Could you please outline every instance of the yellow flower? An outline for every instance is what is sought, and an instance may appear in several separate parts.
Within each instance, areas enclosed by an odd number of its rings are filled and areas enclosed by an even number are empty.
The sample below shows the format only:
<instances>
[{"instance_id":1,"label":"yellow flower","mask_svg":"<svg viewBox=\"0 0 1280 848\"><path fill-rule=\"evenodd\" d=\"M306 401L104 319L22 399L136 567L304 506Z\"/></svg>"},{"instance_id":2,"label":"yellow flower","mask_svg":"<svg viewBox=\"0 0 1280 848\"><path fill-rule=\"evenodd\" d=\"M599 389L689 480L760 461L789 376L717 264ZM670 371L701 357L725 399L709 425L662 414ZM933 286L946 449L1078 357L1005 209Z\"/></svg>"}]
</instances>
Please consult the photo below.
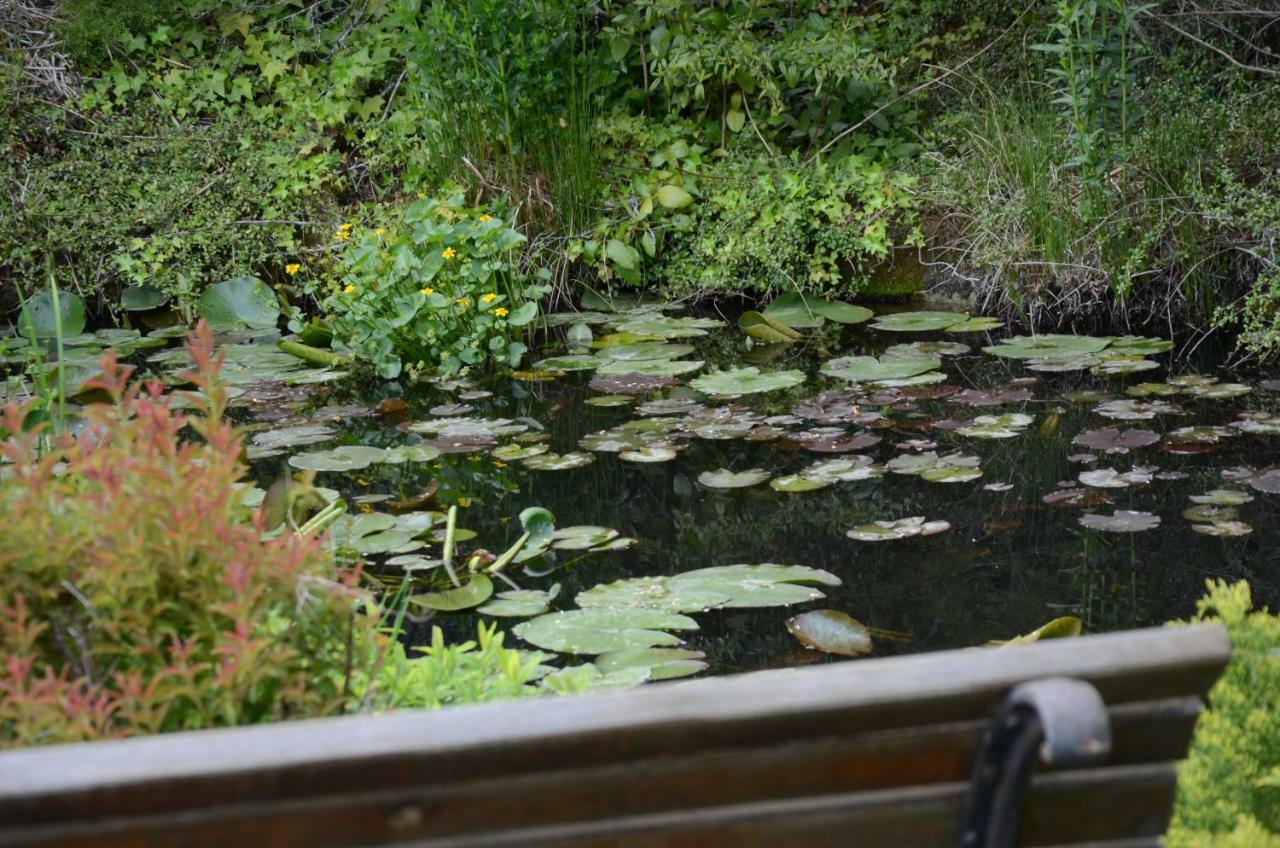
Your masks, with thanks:
<instances>
[{"instance_id":1,"label":"yellow flower","mask_svg":"<svg viewBox=\"0 0 1280 848\"><path fill-rule=\"evenodd\" d=\"M358 508L361 513L369 513L373 512L373 508L372 504L365 503L358 504Z\"/></svg>"},{"instance_id":2,"label":"yellow flower","mask_svg":"<svg viewBox=\"0 0 1280 848\"><path fill-rule=\"evenodd\" d=\"M356 287L352 284L348 284L343 290L345 294L350 294L356 292Z\"/></svg>"},{"instance_id":3,"label":"yellow flower","mask_svg":"<svg viewBox=\"0 0 1280 848\"><path fill-rule=\"evenodd\" d=\"M472 502L470 498L466 497L460 497L457 502L458 506L464 508L468 508Z\"/></svg>"},{"instance_id":4,"label":"yellow flower","mask_svg":"<svg viewBox=\"0 0 1280 848\"><path fill-rule=\"evenodd\" d=\"M497 468L501 469L507 467L507 463L500 460L493 460L493 465Z\"/></svg>"},{"instance_id":5,"label":"yellow flower","mask_svg":"<svg viewBox=\"0 0 1280 848\"><path fill-rule=\"evenodd\" d=\"M384 227L378 227L373 231L372 235L376 237L383 235L386 232Z\"/></svg>"},{"instance_id":6,"label":"yellow flower","mask_svg":"<svg viewBox=\"0 0 1280 848\"><path fill-rule=\"evenodd\" d=\"M481 300L486 303L492 303L497 297L497 295L493 293L487 293L481 297Z\"/></svg>"},{"instance_id":7,"label":"yellow flower","mask_svg":"<svg viewBox=\"0 0 1280 848\"><path fill-rule=\"evenodd\" d=\"M302 266L298 263L290 263L285 266L285 272L290 276L296 275Z\"/></svg>"},{"instance_id":8,"label":"yellow flower","mask_svg":"<svg viewBox=\"0 0 1280 848\"><path fill-rule=\"evenodd\" d=\"M493 310L493 313L498 317L506 317L508 314L508 310L503 307L498 307Z\"/></svg>"},{"instance_id":9,"label":"yellow flower","mask_svg":"<svg viewBox=\"0 0 1280 848\"><path fill-rule=\"evenodd\" d=\"M429 287L424 287L421 291L422 296L427 297L434 293L433 289Z\"/></svg>"},{"instance_id":10,"label":"yellow flower","mask_svg":"<svg viewBox=\"0 0 1280 848\"><path fill-rule=\"evenodd\" d=\"M470 305L470 299L466 297L462 297L456 301L457 305L465 309L466 307Z\"/></svg>"},{"instance_id":11,"label":"yellow flower","mask_svg":"<svg viewBox=\"0 0 1280 848\"><path fill-rule=\"evenodd\" d=\"M336 232L334 236L335 240L343 241L348 239L350 235L349 230L343 230L341 229Z\"/></svg>"},{"instance_id":12,"label":"yellow flower","mask_svg":"<svg viewBox=\"0 0 1280 848\"><path fill-rule=\"evenodd\" d=\"M446 260L454 258L457 254L455 250L451 247L447 247L442 251L441 256Z\"/></svg>"},{"instance_id":13,"label":"yellow flower","mask_svg":"<svg viewBox=\"0 0 1280 848\"><path fill-rule=\"evenodd\" d=\"M487 214L480 215L478 219L481 222L487 222L492 220L492 216Z\"/></svg>"}]
</instances>

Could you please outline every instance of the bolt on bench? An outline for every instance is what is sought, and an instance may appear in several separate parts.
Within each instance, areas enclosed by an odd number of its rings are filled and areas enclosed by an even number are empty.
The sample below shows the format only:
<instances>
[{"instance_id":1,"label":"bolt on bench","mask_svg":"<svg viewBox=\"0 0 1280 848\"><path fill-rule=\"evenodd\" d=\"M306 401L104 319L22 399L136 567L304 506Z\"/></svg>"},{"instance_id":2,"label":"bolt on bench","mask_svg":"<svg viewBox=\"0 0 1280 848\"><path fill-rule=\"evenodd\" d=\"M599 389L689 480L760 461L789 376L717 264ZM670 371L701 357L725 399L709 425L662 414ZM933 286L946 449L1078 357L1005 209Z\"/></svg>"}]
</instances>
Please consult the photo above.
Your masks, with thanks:
<instances>
[{"instance_id":1,"label":"bolt on bench","mask_svg":"<svg viewBox=\"0 0 1280 848\"><path fill-rule=\"evenodd\" d=\"M966 846L1092 846L1096 848L1155 848L1167 825L1175 796L1176 762L1185 755L1205 695L1231 656L1226 633L1217 625L1135 631L1001 648L981 648L652 685L625 692L298 722L0 753L0 846L73 846L418 846L422 848L496 848L500 846L797 846Z\"/></svg>"}]
</instances>

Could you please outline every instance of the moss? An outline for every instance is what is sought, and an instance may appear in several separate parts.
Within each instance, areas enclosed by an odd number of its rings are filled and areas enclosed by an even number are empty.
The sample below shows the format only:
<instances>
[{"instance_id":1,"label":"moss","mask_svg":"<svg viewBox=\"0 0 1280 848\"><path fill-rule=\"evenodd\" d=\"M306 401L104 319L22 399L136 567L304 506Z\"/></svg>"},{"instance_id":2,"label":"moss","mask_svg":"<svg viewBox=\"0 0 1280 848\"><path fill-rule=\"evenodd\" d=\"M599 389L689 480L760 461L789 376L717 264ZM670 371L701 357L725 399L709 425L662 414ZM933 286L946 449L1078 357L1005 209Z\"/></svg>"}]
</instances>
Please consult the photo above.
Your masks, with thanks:
<instances>
[{"instance_id":1,"label":"moss","mask_svg":"<svg viewBox=\"0 0 1280 848\"><path fill-rule=\"evenodd\" d=\"M1195 621L1220 621L1230 634L1235 654L1225 673L1210 693L1208 711L1200 718L1190 755L1181 767L1177 807L1167 841L1169 848L1207 848L1211 846L1248 846L1252 848L1280 848L1280 617L1265 610L1251 611L1252 600L1248 583L1208 582L1209 593L1199 604Z\"/></svg>"},{"instance_id":2,"label":"moss","mask_svg":"<svg viewBox=\"0 0 1280 848\"><path fill-rule=\"evenodd\" d=\"M893 250L889 258L865 271L865 278L858 288L858 298L864 300L893 300L907 298L923 292L925 287L925 274L916 248Z\"/></svg>"}]
</instances>

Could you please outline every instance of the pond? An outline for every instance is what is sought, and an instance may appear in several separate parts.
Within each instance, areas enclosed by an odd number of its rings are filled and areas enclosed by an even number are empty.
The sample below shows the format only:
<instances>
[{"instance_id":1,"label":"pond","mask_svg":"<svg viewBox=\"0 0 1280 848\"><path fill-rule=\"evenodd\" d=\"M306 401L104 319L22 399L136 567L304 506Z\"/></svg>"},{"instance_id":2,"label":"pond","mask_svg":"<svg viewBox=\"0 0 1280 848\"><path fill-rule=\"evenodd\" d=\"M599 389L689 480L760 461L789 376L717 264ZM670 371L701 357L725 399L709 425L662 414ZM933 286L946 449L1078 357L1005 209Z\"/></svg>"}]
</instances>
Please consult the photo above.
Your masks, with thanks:
<instances>
[{"instance_id":1,"label":"pond","mask_svg":"<svg viewBox=\"0 0 1280 848\"><path fill-rule=\"evenodd\" d=\"M722 673L823 661L788 631L788 619L809 609L839 610L867 626L877 655L979 645L1028 633L1053 618L1076 615L1090 632L1152 625L1191 614L1207 577L1248 578L1262 603L1280 600L1280 473L1269 475L1280 425L1280 384L1219 370L1215 353L1175 358L1155 339L1050 336L1001 344L1005 331L920 310L856 324L832 320L798 328L790 343L763 343L743 333L738 316L626 308L552 317L529 371L481 383L333 383L284 389L259 384L240 399L256 431L252 469L264 488L294 466L346 468L339 445L439 448L440 457L372 461L356 451L358 471L318 471L317 483L338 491L368 523L373 574L393 586L408 562L425 590L450 588L437 564L440 544L405 543L388 513L459 503L460 550L503 550L520 535L519 512L534 505L549 510L562 534L547 555L502 570L520 590L557 590L554 598L513 594L506 612L568 611L605 602L645 607L651 620L560 619L550 635L508 616L499 620L550 648L571 645L580 626L629 635L667 631L617 645L676 645L703 653L712 671ZM793 563L822 573L756 574L767 607L725 601L712 579L682 583L693 599L667 598L680 587L660 581L622 583L574 601L580 592L620 580L668 576L719 565ZM464 639L487 614L439 612L411 632L424 639L431 625ZM746 571L730 574L740 588L754 579ZM684 626L659 618L690 612ZM634 600L649 591L667 600Z\"/></svg>"}]
</instances>

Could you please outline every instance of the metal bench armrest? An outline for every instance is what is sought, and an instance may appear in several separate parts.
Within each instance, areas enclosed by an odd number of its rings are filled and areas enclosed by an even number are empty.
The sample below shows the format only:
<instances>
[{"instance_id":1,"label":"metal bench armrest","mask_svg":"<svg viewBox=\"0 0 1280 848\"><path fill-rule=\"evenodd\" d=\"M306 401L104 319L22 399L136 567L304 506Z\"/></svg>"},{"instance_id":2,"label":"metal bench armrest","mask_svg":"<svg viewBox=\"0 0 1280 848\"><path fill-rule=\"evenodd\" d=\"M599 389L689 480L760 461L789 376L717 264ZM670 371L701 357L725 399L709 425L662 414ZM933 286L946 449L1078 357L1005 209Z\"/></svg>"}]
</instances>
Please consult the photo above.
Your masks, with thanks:
<instances>
[{"instance_id":1,"label":"metal bench armrest","mask_svg":"<svg viewBox=\"0 0 1280 848\"><path fill-rule=\"evenodd\" d=\"M1046 765L1072 767L1102 762L1110 752L1111 738L1108 710L1097 690L1087 682L1069 678L1044 678L1019 685L1010 692L997 715L985 731L972 776L971 791L958 842L960 848L1015 848L1025 799L1036 759Z\"/></svg>"}]
</instances>

